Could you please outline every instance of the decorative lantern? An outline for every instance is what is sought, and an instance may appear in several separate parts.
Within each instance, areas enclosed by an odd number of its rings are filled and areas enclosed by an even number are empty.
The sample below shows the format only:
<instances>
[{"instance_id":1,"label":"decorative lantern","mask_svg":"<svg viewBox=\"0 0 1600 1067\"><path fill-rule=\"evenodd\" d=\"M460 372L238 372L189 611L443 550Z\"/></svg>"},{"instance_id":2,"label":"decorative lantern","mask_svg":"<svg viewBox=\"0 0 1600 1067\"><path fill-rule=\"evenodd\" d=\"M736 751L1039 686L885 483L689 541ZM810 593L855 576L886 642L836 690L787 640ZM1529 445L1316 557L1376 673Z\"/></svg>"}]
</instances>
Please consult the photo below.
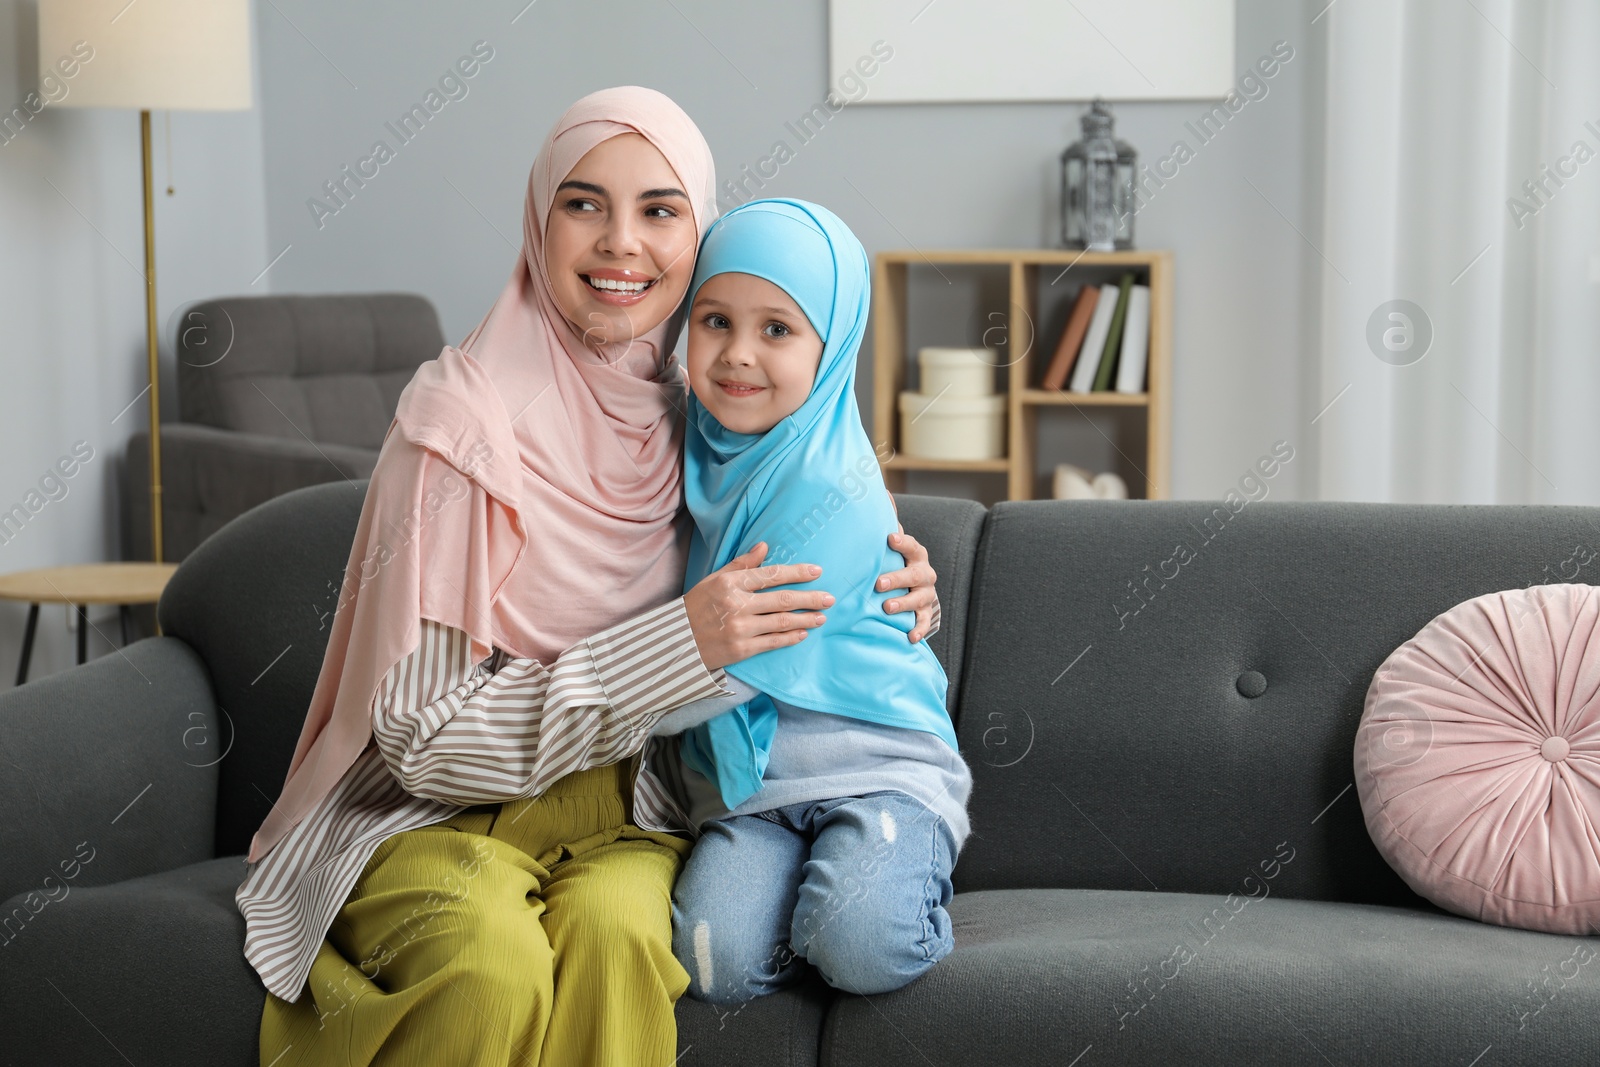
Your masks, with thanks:
<instances>
[{"instance_id":1,"label":"decorative lantern","mask_svg":"<svg viewBox=\"0 0 1600 1067\"><path fill-rule=\"evenodd\" d=\"M1129 145L1113 137L1114 118L1102 100L1096 99L1081 119L1082 139L1070 145L1062 154L1062 235L1065 246L1096 251L1124 250L1133 248L1135 152Z\"/></svg>"}]
</instances>

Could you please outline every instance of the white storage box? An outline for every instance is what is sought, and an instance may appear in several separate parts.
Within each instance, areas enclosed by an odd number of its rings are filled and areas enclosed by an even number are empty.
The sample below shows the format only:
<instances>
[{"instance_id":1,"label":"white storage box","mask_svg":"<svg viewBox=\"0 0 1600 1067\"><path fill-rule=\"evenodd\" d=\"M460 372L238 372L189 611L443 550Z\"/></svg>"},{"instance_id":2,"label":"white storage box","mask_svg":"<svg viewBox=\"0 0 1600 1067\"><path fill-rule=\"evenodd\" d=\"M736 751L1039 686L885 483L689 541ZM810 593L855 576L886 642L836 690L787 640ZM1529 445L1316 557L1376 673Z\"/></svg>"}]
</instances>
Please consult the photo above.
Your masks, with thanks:
<instances>
[{"instance_id":1,"label":"white storage box","mask_svg":"<svg viewBox=\"0 0 1600 1067\"><path fill-rule=\"evenodd\" d=\"M1001 458L1004 454L1004 435L1005 396L1001 395L972 397L955 395L953 390L941 396L908 391L900 392L898 401L901 431L901 449L906 455L929 459L976 460Z\"/></svg>"},{"instance_id":2,"label":"white storage box","mask_svg":"<svg viewBox=\"0 0 1600 1067\"><path fill-rule=\"evenodd\" d=\"M918 353L922 394L930 397L942 394L946 397L982 397L994 394L995 369L999 362L999 352L990 348L922 347Z\"/></svg>"}]
</instances>

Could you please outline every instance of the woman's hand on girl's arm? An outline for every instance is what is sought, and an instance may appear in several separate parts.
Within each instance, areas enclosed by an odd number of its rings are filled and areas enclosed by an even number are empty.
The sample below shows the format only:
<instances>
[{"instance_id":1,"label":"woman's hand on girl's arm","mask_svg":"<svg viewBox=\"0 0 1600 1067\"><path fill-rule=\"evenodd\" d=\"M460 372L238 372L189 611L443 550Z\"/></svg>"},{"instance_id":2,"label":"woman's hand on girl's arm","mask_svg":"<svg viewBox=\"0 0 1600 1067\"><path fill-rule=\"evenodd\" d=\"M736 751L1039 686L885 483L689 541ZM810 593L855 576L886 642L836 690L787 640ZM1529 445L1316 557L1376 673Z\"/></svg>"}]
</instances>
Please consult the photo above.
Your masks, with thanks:
<instances>
[{"instance_id":1,"label":"woman's hand on girl's arm","mask_svg":"<svg viewBox=\"0 0 1600 1067\"><path fill-rule=\"evenodd\" d=\"M771 586L812 581L821 574L821 568L807 564L760 566L769 548L763 541L704 578L684 595L685 609L704 665L711 671L764 651L797 643L806 636L806 630L822 625L826 618L820 612L835 603L832 594L819 590L781 590L761 592Z\"/></svg>"},{"instance_id":2,"label":"woman's hand on girl's arm","mask_svg":"<svg viewBox=\"0 0 1600 1067\"><path fill-rule=\"evenodd\" d=\"M904 533L902 529L888 536L889 546L904 555L908 566L881 575L875 585L879 592L895 589L907 589L906 593L884 602L884 610L890 614L914 609L917 622L907 637L913 643L929 636L938 629L939 607L935 586L937 576L930 564L927 550L912 536Z\"/></svg>"}]
</instances>

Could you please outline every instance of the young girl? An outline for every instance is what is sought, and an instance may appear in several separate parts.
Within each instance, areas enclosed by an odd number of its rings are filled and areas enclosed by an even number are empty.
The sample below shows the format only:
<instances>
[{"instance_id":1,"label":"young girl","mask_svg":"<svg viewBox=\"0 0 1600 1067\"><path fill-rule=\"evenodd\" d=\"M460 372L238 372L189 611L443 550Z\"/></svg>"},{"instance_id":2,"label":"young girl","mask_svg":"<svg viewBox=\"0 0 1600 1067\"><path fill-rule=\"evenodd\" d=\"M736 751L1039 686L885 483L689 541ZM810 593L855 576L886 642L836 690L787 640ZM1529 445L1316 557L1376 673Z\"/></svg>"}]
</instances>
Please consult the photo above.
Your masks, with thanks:
<instances>
[{"instance_id":1,"label":"young girl","mask_svg":"<svg viewBox=\"0 0 1600 1067\"><path fill-rule=\"evenodd\" d=\"M835 988L866 994L897 989L920 975L951 950L950 872L969 830L965 808L971 782L946 709L947 678L927 643L907 643L905 619L884 614L873 581L888 560L883 536L898 524L854 398L856 359L868 314L869 267L864 248L835 214L801 200L756 200L731 211L708 230L690 289L685 495L695 521L686 580L689 584L765 540L773 563L801 557L822 565L819 581L844 592L828 610L828 624L793 645L760 653L725 669L733 695L696 701L670 714L656 732L679 732L691 820L701 834L674 892L674 952L691 976L691 994L719 1004L747 1000L796 980L808 962Z\"/></svg>"}]
</instances>

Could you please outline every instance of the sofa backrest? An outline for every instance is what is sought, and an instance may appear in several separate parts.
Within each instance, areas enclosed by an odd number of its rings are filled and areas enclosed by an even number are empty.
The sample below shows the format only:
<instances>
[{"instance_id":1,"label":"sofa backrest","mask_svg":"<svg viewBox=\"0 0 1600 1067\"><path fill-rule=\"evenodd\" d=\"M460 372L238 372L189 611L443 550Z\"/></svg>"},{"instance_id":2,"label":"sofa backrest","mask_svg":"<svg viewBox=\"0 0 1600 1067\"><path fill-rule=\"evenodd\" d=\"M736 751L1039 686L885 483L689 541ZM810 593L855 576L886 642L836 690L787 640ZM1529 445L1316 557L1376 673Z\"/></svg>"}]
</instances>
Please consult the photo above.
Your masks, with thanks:
<instances>
[{"instance_id":1,"label":"sofa backrest","mask_svg":"<svg viewBox=\"0 0 1600 1067\"><path fill-rule=\"evenodd\" d=\"M206 663L231 744L219 766L216 840L217 856L242 853L281 790L321 667L339 591L369 480L323 484L286 493L255 507L207 539L182 563L165 590L158 609L163 632L193 645ZM942 610L941 629L929 641L950 676L952 704L959 686L967 599L984 509L971 501L899 495L896 500L903 527L927 547L935 564Z\"/></svg>"},{"instance_id":2,"label":"sofa backrest","mask_svg":"<svg viewBox=\"0 0 1600 1067\"><path fill-rule=\"evenodd\" d=\"M203 301L183 310L174 326L180 420L231 430L280 437L378 449L395 412L400 394L420 364L439 355L444 343L437 313L425 296L390 292L234 297Z\"/></svg>"},{"instance_id":3,"label":"sofa backrest","mask_svg":"<svg viewBox=\"0 0 1600 1067\"><path fill-rule=\"evenodd\" d=\"M894 498L902 528L927 548L937 576L936 587L940 603L940 627L928 641L946 672L948 681L947 708L955 720L959 721L959 698L974 566L987 510L977 502L944 497L898 494Z\"/></svg>"},{"instance_id":4,"label":"sofa backrest","mask_svg":"<svg viewBox=\"0 0 1600 1067\"><path fill-rule=\"evenodd\" d=\"M1073 887L1251 894L1430 907L1391 871L1369 840L1353 781L1353 741L1371 676L1388 654L1449 606L1489 591L1566 581L1599 582L1600 508L1514 506L1419 506L1348 503L1247 503L1238 511L1204 502L1042 501L998 504L988 515L974 573L959 734L973 774L972 835L956 867L956 888Z\"/></svg>"}]
</instances>

